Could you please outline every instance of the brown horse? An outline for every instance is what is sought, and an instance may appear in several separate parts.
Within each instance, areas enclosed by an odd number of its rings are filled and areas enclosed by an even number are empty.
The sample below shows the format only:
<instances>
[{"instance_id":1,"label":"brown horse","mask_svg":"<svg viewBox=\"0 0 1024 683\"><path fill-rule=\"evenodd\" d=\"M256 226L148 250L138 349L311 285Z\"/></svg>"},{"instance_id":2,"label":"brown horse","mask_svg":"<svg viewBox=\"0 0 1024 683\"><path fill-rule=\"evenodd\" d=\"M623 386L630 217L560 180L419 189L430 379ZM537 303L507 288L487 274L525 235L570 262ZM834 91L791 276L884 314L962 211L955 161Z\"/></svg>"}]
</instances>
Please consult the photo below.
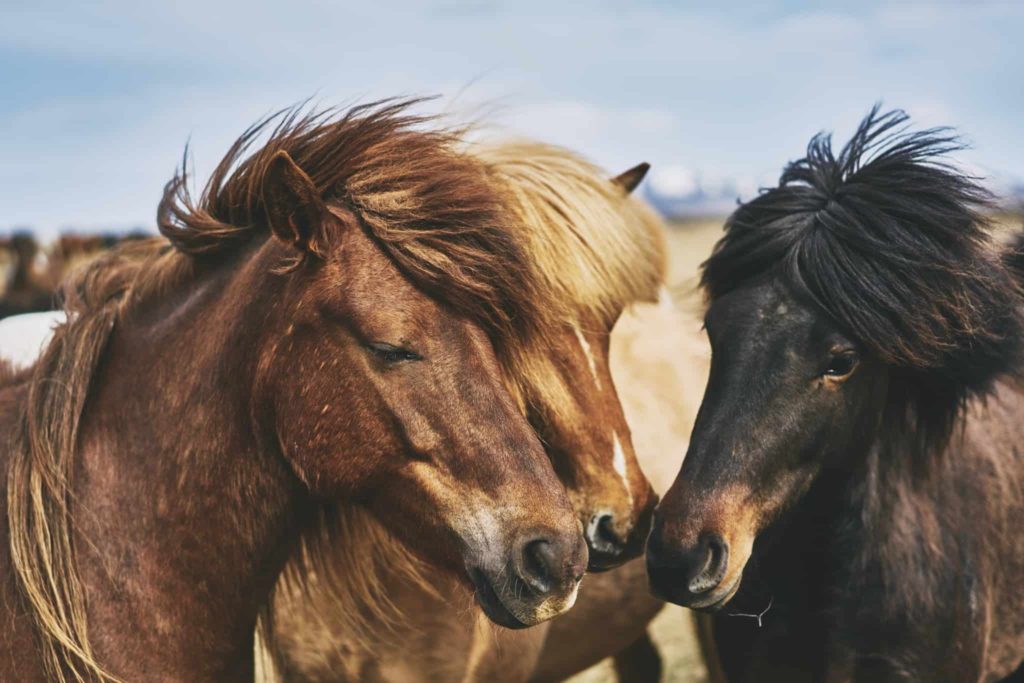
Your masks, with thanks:
<instances>
[{"instance_id":1,"label":"brown horse","mask_svg":"<svg viewBox=\"0 0 1024 683\"><path fill-rule=\"evenodd\" d=\"M535 143L521 142L482 146L472 151L486 162L496 182L510 190L519 219L516 225L543 287L539 300L548 314L541 331L504 361L505 374L524 412L538 431L585 527L593 569L607 569L639 554L655 498L638 465L607 360L611 328L626 305L656 299L664 276L664 248L660 222L643 206L627 197L647 169L645 164L610 181L602 172L563 149ZM395 542L387 553L387 539L370 517L353 526L351 513L343 513L347 524L328 527L306 544L304 561L287 573L273 604L269 645L278 677L287 680L341 681L402 680L526 681L544 639L543 628L524 633L493 632L470 613L469 602L450 578L417 562ZM448 607L454 601L467 607L464 615L453 614Z\"/></svg>"},{"instance_id":2,"label":"brown horse","mask_svg":"<svg viewBox=\"0 0 1024 683\"><path fill-rule=\"evenodd\" d=\"M6 509L0 565L5 619L0 626L0 679L243 681L253 676L253 637L257 615L317 501L358 501L409 548L472 583L484 612L499 621L528 626L571 607L587 557L578 521L533 431L505 387L495 348L516 342L539 319L531 268L507 226L508 203L479 162L459 151L457 135L432 129L401 102L356 108L340 116L283 114L264 147L238 162L269 120L243 134L216 170L200 202L191 201L182 176L169 184L160 211L160 230L171 240L125 245L91 265L65 287L70 319L57 333L28 379L8 379L0 396Z\"/></svg>"},{"instance_id":3,"label":"brown horse","mask_svg":"<svg viewBox=\"0 0 1024 683\"><path fill-rule=\"evenodd\" d=\"M123 234L108 233L94 234L63 233L49 248L47 256L47 267L45 273L45 281L52 289L56 289L70 274L74 269L83 266L103 253L124 241L145 239L149 236L139 230Z\"/></svg>"},{"instance_id":4,"label":"brown horse","mask_svg":"<svg viewBox=\"0 0 1024 683\"><path fill-rule=\"evenodd\" d=\"M1024 516L1024 394L1020 382L1024 342L1019 257L1002 260L987 231L988 195L945 158L959 143L947 129L908 132L902 112L881 115L874 109L837 157L827 135L814 138L805 157L786 168L779 185L736 210L702 272L709 305L705 321L714 354L706 392L682 470L661 504L646 554L653 589L674 602L711 612L701 636L729 681L1005 681L1024 662L1024 546L1019 527Z\"/></svg>"},{"instance_id":5,"label":"brown horse","mask_svg":"<svg viewBox=\"0 0 1024 683\"><path fill-rule=\"evenodd\" d=\"M19 232L0 242L0 257L2 261L0 299L0 318L23 313L48 310L54 307L55 302L52 290L43 280L41 270L37 262L43 255L35 238L29 233Z\"/></svg>"}]
</instances>

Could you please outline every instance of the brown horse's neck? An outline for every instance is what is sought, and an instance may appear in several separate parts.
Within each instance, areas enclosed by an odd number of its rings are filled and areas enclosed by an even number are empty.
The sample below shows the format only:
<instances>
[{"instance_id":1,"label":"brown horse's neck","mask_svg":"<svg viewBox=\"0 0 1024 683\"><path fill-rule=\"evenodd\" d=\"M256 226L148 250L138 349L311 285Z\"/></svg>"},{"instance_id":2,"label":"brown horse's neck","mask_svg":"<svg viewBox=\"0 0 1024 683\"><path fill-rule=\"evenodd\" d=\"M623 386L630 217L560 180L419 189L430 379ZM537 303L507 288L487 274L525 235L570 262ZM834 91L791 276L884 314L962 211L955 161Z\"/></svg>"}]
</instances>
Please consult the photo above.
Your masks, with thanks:
<instances>
[{"instance_id":1,"label":"brown horse's neck","mask_svg":"<svg viewBox=\"0 0 1024 683\"><path fill-rule=\"evenodd\" d=\"M125 680L246 680L252 677L253 634L257 613L282 565L302 514L298 484L270 438L253 427L272 416L257 415L252 396L263 331L280 279L268 274L273 264L269 244L258 249L253 257L205 274L163 301L153 303L160 315L130 316L118 323L96 377L81 427L81 450L76 480L79 566L88 597L90 638L100 662Z\"/></svg>"}]
</instances>

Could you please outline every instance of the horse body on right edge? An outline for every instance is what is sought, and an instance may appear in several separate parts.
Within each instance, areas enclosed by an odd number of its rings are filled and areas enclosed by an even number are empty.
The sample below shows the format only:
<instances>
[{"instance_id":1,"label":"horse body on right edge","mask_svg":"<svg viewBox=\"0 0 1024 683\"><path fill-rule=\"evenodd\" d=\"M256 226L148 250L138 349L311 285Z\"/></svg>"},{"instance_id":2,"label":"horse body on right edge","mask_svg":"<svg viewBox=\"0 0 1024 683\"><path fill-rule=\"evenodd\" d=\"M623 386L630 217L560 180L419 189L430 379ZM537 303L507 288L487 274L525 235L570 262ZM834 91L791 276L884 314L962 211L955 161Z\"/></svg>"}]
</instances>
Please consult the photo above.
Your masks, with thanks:
<instances>
[{"instance_id":1,"label":"horse body on right edge","mask_svg":"<svg viewBox=\"0 0 1024 683\"><path fill-rule=\"evenodd\" d=\"M658 510L646 557L653 589L673 602L704 611L701 643L729 681L999 681L1013 675L1024 659L1024 542L1024 394L1020 382L1024 334L1019 257L1009 258L991 243L985 224L989 196L944 159L959 143L946 129L907 133L901 112L879 116L876 108L837 158L822 135L783 174L780 184L737 209L702 273L709 304L705 320L713 351L709 381L682 469Z\"/></svg>"}]
</instances>

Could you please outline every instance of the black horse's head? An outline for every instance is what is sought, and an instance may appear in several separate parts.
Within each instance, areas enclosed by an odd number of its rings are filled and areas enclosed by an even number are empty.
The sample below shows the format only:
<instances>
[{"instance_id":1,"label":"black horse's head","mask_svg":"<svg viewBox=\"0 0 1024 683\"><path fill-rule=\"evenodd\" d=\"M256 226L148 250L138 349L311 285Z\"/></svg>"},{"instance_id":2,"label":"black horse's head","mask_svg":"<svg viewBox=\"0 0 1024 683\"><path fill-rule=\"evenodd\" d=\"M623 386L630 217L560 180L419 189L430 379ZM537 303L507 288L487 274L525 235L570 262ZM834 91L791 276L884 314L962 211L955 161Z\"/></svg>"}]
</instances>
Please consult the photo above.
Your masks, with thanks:
<instances>
[{"instance_id":1,"label":"black horse's head","mask_svg":"<svg viewBox=\"0 0 1024 683\"><path fill-rule=\"evenodd\" d=\"M702 284L710 301L705 321L713 351L710 377L682 470L660 506L647 552L653 590L668 600L696 608L720 608L736 593L756 538L807 492L826 468L853 469L880 437L911 439L921 452L945 437L965 398L986 390L997 375L1015 366L1020 356L1019 285L989 243L985 220L990 197L971 179L950 166L943 156L960 146L947 128L908 133L902 111L880 115L876 106L836 158L827 135L812 139L806 157L787 166L778 185L737 209L727 222L726 232L703 267Z\"/></svg>"}]
</instances>

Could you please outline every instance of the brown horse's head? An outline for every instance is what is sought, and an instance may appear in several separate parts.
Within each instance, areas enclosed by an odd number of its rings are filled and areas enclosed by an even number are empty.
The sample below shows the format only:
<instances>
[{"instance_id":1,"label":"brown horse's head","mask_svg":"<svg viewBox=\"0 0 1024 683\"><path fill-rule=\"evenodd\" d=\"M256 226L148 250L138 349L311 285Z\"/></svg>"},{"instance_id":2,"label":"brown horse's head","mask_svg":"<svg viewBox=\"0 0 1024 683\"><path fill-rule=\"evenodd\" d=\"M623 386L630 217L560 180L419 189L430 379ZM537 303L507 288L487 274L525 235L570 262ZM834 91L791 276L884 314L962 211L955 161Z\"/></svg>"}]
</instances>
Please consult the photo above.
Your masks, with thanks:
<instances>
[{"instance_id":1,"label":"brown horse's head","mask_svg":"<svg viewBox=\"0 0 1024 683\"><path fill-rule=\"evenodd\" d=\"M478 162L454 150L450 135L423 131L422 120L403 115L401 105L351 114L337 122L302 120L279 127L267 147L243 163L216 194L232 205L239 202L231 193L258 187L258 201L244 217L266 223L275 237L259 249L290 265L278 274L280 291L267 307L254 394L256 426L264 425L299 478L319 500L360 501L417 554L463 575L472 583L481 606L494 621L508 627L530 626L570 608L588 559L577 520L537 438L510 395L495 348L510 344L532 323L530 270L505 225L504 203ZM186 228L172 227L171 239L192 240ZM190 241L196 252L205 253L206 241Z\"/></svg>"},{"instance_id":2,"label":"brown horse's head","mask_svg":"<svg viewBox=\"0 0 1024 683\"><path fill-rule=\"evenodd\" d=\"M779 185L739 208L727 221L725 234L703 268L703 282L710 304L705 320L713 352L710 376L682 470L660 506L646 555L653 590L667 599L694 608L720 609L739 591L744 569L761 535L787 513L800 514L801 504L823 477L854 484L828 489L829 495L864 486L865 457L905 461L909 452L920 472L930 448L947 436L953 419L969 396L985 391L996 376L1018 363L1022 336L1017 288L988 245L985 230L986 193L940 158L956 144L946 130L904 133L902 113L879 116L875 110L862 123L853 140L835 157L828 136L815 137L805 157L786 168Z\"/></svg>"},{"instance_id":3,"label":"brown horse's head","mask_svg":"<svg viewBox=\"0 0 1024 683\"><path fill-rule=\"evenodd\" d=\"M601 171L562 148L530 142L514 142L491 146L478 151L498 179L510 186L529 252L542 286L545 318L539 339L516 353L508 361L509 375L521 396L521 403L541 437L583 525L589 549L591 570L609 569L641 554L656 498L637 461L627 425L609 368L610 332L623 308L636 301L656 299L664 275L664 253L659 222L629 195L648 170L644 163L610 181Z\"/></svg>"}]
</instances>

